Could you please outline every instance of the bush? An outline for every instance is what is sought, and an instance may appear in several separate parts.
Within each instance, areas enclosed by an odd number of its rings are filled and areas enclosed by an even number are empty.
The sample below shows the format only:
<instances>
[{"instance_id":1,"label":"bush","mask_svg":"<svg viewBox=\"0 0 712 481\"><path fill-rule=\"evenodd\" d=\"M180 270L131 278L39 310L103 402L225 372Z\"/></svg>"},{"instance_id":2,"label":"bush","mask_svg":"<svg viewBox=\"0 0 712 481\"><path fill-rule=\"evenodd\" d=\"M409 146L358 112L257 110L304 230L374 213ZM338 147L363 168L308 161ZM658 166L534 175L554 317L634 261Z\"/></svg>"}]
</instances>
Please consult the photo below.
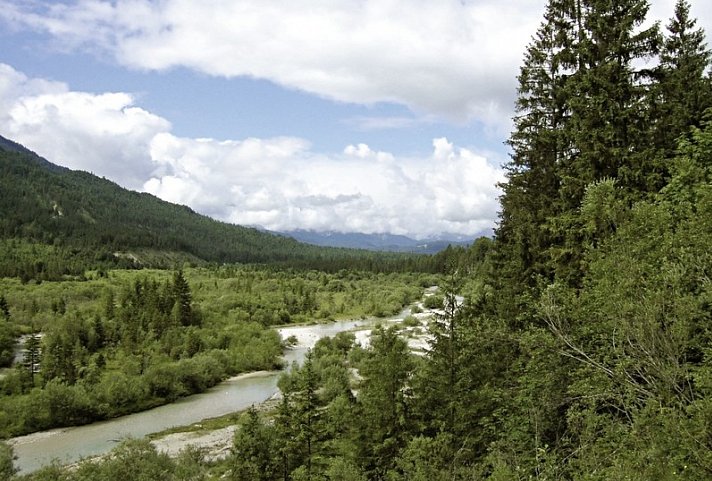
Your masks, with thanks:
<instances>
[{"instance_id":1,"label":"bush","mask_svg":"<svg viewBox=\"0 0 712 481\"><path fill-rule=\"evenodd\" d=\"M439 309L443 308L444 304L444 297L440 295L433 295L425 298L423 304L425 308L430 309Z\"/></svg>"},{"instance_id":2,"label":"bush","mask_svg":"<svg viewBox=\"0 0 712 481\"><path fill-rule=\"evenodd\" d=\"M14 453L12 447L3 442L0 442L0 479L10 479L16 472L13 462L14 462Z\"/></svg>"}]
</instances>

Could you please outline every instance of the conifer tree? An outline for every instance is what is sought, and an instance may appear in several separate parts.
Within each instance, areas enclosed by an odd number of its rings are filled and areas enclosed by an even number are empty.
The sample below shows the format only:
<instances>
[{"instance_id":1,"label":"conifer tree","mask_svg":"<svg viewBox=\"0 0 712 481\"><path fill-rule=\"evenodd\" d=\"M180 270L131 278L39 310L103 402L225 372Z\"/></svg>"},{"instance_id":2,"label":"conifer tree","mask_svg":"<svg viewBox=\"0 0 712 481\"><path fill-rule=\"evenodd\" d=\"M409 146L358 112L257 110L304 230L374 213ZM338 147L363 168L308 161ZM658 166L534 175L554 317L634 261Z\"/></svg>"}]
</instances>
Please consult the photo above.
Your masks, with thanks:
<instances>
[{"instance_id":1,"label":"conifer tree","mask_svg":"<svg viewBox=\"0 0 712 481\"><path fill-rule=\"evenodd\" d=\"M560 212L550 219L554 241L547 255L556 278L569 285L578 286L585 271L585 245L578 209L589 184L607 178L617 180L627 202L631 203L654 192L658 185L653 176L656 169L651 150L653 130L649 105L653 92L653 72L645 63L653 60L659 48L660 40L658 25L644 27L649 6L646 0L577 0L573 14L576 29L572 52L572 70L567 79L563 95L569 111L564 130L566 153L557 165Z\"/></svg>"},{"instance_id":2,"label":"conifer tree","mask_svg":"<svg viewBox=\"0 0 712 481\"><path fill-rule=\"evenodd\" d=\"M291 392L287 390L282 390L282 398L276 410L274 418L274 422L276 437L276 472L283 481L288 481L292 470L295 466L293 464L296 457L296 436L297 424L293 414L293 405L291 397Z\"/></svg>"},{"instance_id":3,"label":"conifer tree","mask_svg":"<svg viewBox=\"0 0 712 481\"><path fill-rule=\"evenodd\" d=\"M663 479L655 470L685 460L666 472L674 475L708 457L696 454L694 464L678 440L658 435L692 414L688 407L699 382L683 365L691 361L708 363L699 346L709 344L694 301L684 297L683 278L694 295L701 295L696 269L709 270L709 255L691 255L705 229L683 231L675 237L683 244L679 265L675 263L671 233L678 229L660 206L659 192L676 195L676 203L689 195L671 188L681 181L705 184L699 171L679 163L685 174L669 180L667 163L675 146L688 146L687 139L678 140L700 121L711 91L704 74L711 60L701 30L697 30L687 1L679 0L664 43L656 25L646 28L647 0L575 0L569 3L549 1L546 20L527 53L520 77L518 115L510 142L512 152L496 243L498 260L495 297L506 298L496 306L513 342L510 368L502 371L504 390L493 393L499 405L493 412L507 420L500 427L499 440L482 447L503 457L491 456L492 479L532 478L577 479L582 475L599 479ZM692 150L709 162L710 144L699 144ZM475 362L460 362L460 377L467 375L467 366L478 366L477 373L488 372ZM483 396L490 379L469 390ZM547 157L545 145L555 146L556 158ZM472 345L483 345L487 339L483 330ZM710 218L699 210L694 217L698 223ZM546 166L552 166L551 184L546 184ZM693 348L684 344L688 336L694 336ZM635 454L622 457L628 444ZM542 64L556 67L549 76ZM473 361L486 361L486 356L472 357ZM647 463L657 455L663 462ZM710 199L708 187L701 198ZM545 84L549 90L531 88ZM636 441L645 432L646 442ZM660 68L654 66L660 52ZM696 435L709 431L705 425ZM560 110L546 110L552 104ZM496 364L506 366L506 358Z\"/></svg>"},{"instance_id":4,"label":"conifer tree","mask_svg":"<svg viewBox=\"0 0 712 481\"><path fill-rule=\"evenodd\" d=\"M677 141L680 136L689 132L691 126L699 127L705 110L712 105L710 79L704 75L710 64L710 51L706 45L705 34L701 28L696 28L696 20L690 16L690 4L685 0L677 0L674 14L667 26L668 33L663 44L660 59L658 94L656 100L659 113L656 118L655 141L660 151L660 158L664 160L673 156L677 147ZM668 169L661 165L661 175L667 177Z\"/></svg>"},{"instance_id":5,"label":"conifer tree","mask_svg":"<svg viewBox=\"0 0 712 481\"><path fill-rule=\"evenodd\" d=\"M115 299L114 293L112 289L107 289L104 294L103 301L103 312L105 319L110 320L114 318L116 312Z\"/></svg>"},{"instance_id":6,"label":"conifer tree","mask_svg":"<svg viewBox=\"0 0 712 481\"><path fill-rule=\"evenodd\" d=\"M425 358L425 362L416 373L417 385L421 398L418 403L421 416L433 427L435 432L440 431L454 436L459 415L459 405L462 400L459 390L460 372L465 366L460 366L462 345L461 334L463 328L458 307L457 292L462 281L453 272L442 286L444 292L443 313L435 315L429 326L430 337L429 343L430 347Z\"/></svg>"},{"instance_id":7,"label":"conifer tree","mask_svg":"<svg viewBox=\"0 0 712 481\"><path fill-rule=\"evenodd\" d=\"M0 318L1 318L6 321L10 321L10 313L8 304L6 299L4 295L0 295Z\"/></svg>"},{"instance_id":8,"label":"conifer tree","mask_svg":"<svg viewBox=\"0 0 712 481\"><path fill-rule=\"evenodd\" d=\"M399 451L404 447L408 432L409 417L407 412L406 395L407 384L412 373L413 365L407 344L398 334L394 328L384 329L379 327L372 332L372 346L360 367L360 372L364 378L359 389L359 401L361 409L361 416L359 422L359 439L357 443L358 455L365 471L374 479L384 479L385 473L393 466Z\"/></svg>"},{"instance_id":9,"label":"conifer tree","mask_svg":"<svg viewBox=\"0 0 712 481\"><path fill-rule=\"evenodd\" d=\"M318 384L317 374L315 370L313 353L311 349L307 354L303 364L295 374L296 378L295 385L296 390L293 394L293 423L295 447L298 453L298 460L304 468L304 475L306 479L312 479L319 467L316 462L319 452L319 446L321 430L321 423L319 410L320 406L317 394Z\"/></svg>"},{"instance_id":10,"label":"conifer tree","mask_svg":"<svg viewBox=\"0 0 712 481\"><path fill-rule=\"evenodd\" d=\"M564 135L566 123L569 116L565 86L575 63L574 50L576 39L573 2L569 0L551 0L547 5L544 20L527 49L518 79L519 83L513 131L508 142L512 150L510 162L506 165L508 181L501 185L502 189L500 222L496 232L498 248L496 252L498 287L503 293L500 304L514 308L516 299L535 284L537 276L550 277L551 271L547 258L547 250L553 241L549 220L560 212L558 169L569 149Z\"/></svg>"},{"instance_id":11,"label":"conifer tree","mask_svg":"<svg viewBox=\"0 0 712 481\"><path fill-rule=\"evenodd\" d=\"M640 198L641 194L649 191L648 176L652 169L646 155L651 133L648 107L653 73L644 63L654 58L658 51L660 40L658 24L642 29L649 7L647 0L579 0L576 14L579 27L575 53L578 65L566 85L566 98L572 114L567 124L567 135L572 149L560 168L561 184L560 198L566 211L571 212L578 208L588 184L606 177L620 179L622 185L632 199Z\"/></svg>"},{"instance_id":12,"label":"conifer tree","mask_svg":"<svg viewBox=\"0 0 712 481\"><path fill-rule=\"evenodd\" d=\"M24 364L31 376L32 381L34 382L35 373L38 372L40 363L41 351L41 338L36 334L31 334L25 342Z\"/></svg>"},{"instance_id":13,"label":"conifer tree","mask_svg":"<svg viewBox=\"0 0 712 481\"><path fill-rule=\"evenodd\" d=\"M244 415L237 430L233 441L232 470L232 479L236 481L268 481L273 479L274 466L272 450L273 440L272 428L263 421L255 408L251 407Z\"/></svg>"},{"instance_id":14,"label":"conifer tree","mask_svg":"<svg viewBox=\"0 0 712 481\"><path fill-rule=\"evenodd\" d=\"M174 300L172 316L179 325L186 326L194 324L195 318L192 308L192 298L190 288L181 270L175 272L173 279L172 292Z\"/></svg>"}]
</instances>

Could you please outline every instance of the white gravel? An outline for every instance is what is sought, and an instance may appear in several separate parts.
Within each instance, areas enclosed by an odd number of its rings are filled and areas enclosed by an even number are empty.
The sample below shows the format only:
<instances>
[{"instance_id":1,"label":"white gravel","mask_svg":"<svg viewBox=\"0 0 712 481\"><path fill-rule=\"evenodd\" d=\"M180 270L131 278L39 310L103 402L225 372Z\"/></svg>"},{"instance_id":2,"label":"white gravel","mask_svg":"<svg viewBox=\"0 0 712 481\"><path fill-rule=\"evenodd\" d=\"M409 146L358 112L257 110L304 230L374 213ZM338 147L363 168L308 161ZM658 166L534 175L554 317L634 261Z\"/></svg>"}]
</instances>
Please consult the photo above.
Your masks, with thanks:
<instances>
[{"instance_id":1,"label":"white gravel","mask_svg":"<svg viewBox=\"0 0 712 481\"><path fill-rule=\"evenodd\" d=\"M152 441L152 443L159 452L163 452L172 457L176 456L183 450L189 446L193 446L205 450L205 459L212 460L224 459L229 455L236 427L235 425L207 432L193 432L173 433Z\"/></svg>"}]
</instances>

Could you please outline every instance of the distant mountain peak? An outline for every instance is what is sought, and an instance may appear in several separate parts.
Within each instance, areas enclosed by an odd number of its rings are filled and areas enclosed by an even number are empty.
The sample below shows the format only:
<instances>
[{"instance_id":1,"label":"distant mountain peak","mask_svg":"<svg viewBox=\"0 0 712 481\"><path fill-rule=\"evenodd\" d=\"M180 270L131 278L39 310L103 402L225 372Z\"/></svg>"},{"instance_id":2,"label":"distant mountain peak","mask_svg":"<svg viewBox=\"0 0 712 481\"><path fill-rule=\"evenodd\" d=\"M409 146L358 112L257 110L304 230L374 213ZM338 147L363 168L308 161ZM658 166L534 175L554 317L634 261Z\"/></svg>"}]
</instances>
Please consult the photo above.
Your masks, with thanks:
<instances>
[{"instance_id":1,"label":"distant mountain peak","mask_svg":"<svg viewBox=\"0 0 712 481\"><path fill-rule=\"evenodd\" d=\"M456 235L454 239L439 237L417 240L404 235L385 233L376 233L340 232L331 230L323 231L298 229L279 232L283 235L291 237L298 241L319 246L363 249L375 251L421 253L430 254L436 253L444 249L449 245L470 245L475 238L465 238Z\"/></svg>"}]
</instances>

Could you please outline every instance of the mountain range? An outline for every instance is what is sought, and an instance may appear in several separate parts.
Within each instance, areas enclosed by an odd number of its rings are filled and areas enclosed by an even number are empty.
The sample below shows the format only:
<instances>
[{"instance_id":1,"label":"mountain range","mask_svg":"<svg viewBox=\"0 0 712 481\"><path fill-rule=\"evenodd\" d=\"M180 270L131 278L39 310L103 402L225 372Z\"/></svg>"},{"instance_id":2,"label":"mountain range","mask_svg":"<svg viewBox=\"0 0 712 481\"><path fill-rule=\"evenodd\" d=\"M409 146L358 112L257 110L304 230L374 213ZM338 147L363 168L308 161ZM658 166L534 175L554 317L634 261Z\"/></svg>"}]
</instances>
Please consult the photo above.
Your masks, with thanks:
<instances>
[{"instance_id":1,"label":"mountain range","mask_svg":"<svg viewBox=\"0 0 712 481\"><path fill-rule=\"evenodd\" d=\"M310 230L294 230L279 232L282 234L293 238L301 242L320 246L362 249L377 251L434 254L444 250L448 245L459 246L469 246L475 238L464 238L456 236L418 240L402 235L397 235L385 233L376 234L354 233L347 233L331 231L321 232Z\"/></svg>"}]
</instances>

